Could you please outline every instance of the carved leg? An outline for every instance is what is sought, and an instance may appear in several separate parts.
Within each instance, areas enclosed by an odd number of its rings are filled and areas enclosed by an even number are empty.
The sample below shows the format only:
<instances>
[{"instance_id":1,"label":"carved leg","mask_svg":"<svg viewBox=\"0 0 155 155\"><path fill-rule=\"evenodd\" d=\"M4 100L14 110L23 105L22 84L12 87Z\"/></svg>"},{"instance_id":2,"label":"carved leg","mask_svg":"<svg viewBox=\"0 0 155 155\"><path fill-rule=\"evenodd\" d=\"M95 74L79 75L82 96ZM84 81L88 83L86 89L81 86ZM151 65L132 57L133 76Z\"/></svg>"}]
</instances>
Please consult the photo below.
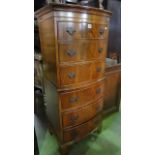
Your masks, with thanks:
<instances>
[{"instance_id":1,"label":"carved leg","mask_svg":"<svg viewBox=\"0 0 155 155\"><path fill-rule=\"evenodd\" d=\"M97 133L100 133L102 129L102 126L100 125L97 130Z\"/></svg>"},{"instance_id":2,"label":"carved leg","mask_svg":"<svg viewBox=\"0 0 155 155\"><path fill-rule=\"evenodd\" d=\"M68 155L69 150L69 146L67 145L61 145L60 147L60 151L62 155Z\"/></svg>"},{"instance_id":3,"label":"carved leg","mask_svg":"<svg viewBox=\"0 0 155 155\"><path fill-rule=\"evenodd\" d=\"M97 129L92 133L91 134L91 140L94 141L96 140L98 136L102 129L102 126L100 124Z\"/></svg>"}]
</instances>

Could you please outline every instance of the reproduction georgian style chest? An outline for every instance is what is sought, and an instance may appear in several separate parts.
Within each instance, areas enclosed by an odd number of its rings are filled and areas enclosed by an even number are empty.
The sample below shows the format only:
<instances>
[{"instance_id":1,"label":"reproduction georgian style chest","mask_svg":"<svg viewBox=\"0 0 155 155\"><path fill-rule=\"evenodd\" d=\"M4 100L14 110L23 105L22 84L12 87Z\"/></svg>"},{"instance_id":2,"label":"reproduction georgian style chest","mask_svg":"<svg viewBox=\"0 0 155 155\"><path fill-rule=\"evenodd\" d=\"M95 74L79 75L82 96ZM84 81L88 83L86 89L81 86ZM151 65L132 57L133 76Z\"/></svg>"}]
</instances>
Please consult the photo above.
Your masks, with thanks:
<instances>
[{"instance_id":1,"label":"reproduction georgian style chest","mask_svg":"<svg viewBox=\"0 0 155 155\"><path fill-rule=\"evenodd\" d=\"M52 130L56 135L60 143L62 150L65 150L67 145L73 142L79 141L93 131L99 126L104 102L104 84L105 62L107 47L109 27L109 19L111 15L111 12L99 9L88 7L84 7L76 5L69 5L52 3L37 11L36 14L38 21L40 38L42 57L43 55L44 67L45 101L46 107L46 111L50 126Z\"/></svg>"}]
</instances>

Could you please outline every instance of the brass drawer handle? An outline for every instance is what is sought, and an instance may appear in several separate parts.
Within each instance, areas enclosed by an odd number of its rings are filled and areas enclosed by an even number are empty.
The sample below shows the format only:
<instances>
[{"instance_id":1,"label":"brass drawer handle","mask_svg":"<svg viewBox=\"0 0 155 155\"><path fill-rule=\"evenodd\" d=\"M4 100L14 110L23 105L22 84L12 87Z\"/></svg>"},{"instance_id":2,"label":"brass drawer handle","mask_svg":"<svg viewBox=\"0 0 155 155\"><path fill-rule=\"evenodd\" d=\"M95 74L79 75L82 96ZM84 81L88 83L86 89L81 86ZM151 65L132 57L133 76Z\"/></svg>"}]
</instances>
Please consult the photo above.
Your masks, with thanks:
<instances>
[{"instance_id":1,"label":"brass drawer handle","mask_svg":"<svg viewBox=\"0 0 155 155\"><path fill-rule=\"evenodd\" d=\"M71 123L75 123L77 121L78 117L78 115L73 115L69 117L69 119Z\"/></svg>"},{"instance_id":2,"label":"brass drawer handle","mask_svg":"<svg viewBox=\"0 0 155 155\"><path fill-rule=\"evenodd\" d=\"M103 49L104 48L99 48L98 51L100 53L102 53Z\"/></svg>"},{"instance_id":3,"label":"brass drawer handle","mask_svg":"<svg viewBox=\"0 0 155 155\"><path fill-rule=\"evenodd\" d=\"M101 92L101 88L97 88L96 90L96 94L100 94Z\"/></svg>"},{"instance_id":4,"label":"brass drawer handle","mask_svg":"<svg viewBox=\"0 0 155 155\"><path fill-rule=\"evenodd\" d=\"M75 78L76 74L74 72L70 72L69 74L68 72L68 77L71 79Z\"/></svg>"},{"instance_id":5,"label":"brass drawer handle","mask_svg":"<svg viewBox=\"0 0 155 155\"><path fill-rule=\"evenodd\" d=\"M104 28L100 28L99 30L99 34L102 35L104 34Z\"/></svg>"},{"instance_id":6,"label":"brass drawer handle","mask_svg":"<svg viewBox=\"0 0 155 155\"><path fill-rule=\"evenodd\" d=\"M73 35L76 31L73 27L68 27L66 30L66 31L69 35Z\"/></svg>"},{"instance_id":7,"label":"brass drawer handle","mask_svg":"<svg viewBox=\"0 0 155 155\"><path fill-rule=\"evenodd\" d=\"M97 67L96 70L96 72L101 72L102 68L101 67Z\"/></svg>"},{"instance_id":8,"label":"brass drawer handle","mask_svg":"<svg viewBox=\"0 0 155 155\"><path fill-rule=\"evenodd\" d=\"M79 99L79 97L78 96L74 96L69 99L69 103L74 103L78 101Z\"/></svg>"},{"instance_id":9,"label":"brass drawer handle","mask_svg":"<svg viewBox=\"0 0 155 155\"><path fill-rule=\"evenodd\" d=\"M68 50L67 53L68 56L72 57L76 55L76 51L74 50Z\"/></svg>"}]
</instances>

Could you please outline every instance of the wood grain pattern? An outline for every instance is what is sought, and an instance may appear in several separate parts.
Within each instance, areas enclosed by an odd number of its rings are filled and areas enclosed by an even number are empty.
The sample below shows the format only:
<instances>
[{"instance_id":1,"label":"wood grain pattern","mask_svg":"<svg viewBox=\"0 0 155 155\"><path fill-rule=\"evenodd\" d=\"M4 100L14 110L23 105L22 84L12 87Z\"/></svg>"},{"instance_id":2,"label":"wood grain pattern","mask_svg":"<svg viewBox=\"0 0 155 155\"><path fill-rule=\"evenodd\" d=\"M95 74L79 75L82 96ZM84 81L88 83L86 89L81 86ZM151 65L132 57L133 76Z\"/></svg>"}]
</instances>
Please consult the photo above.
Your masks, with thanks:
<instances>
[{"instance_id":1,"label":"wood grain pattern","mask_svg":"<svg viewBox=\"0 0 155 155\"><path fill-rule=\"evenodd\" d=\"M67 62L87 61L91 60L100 59L105 59L106 55L107 45L107 40L98 40L100 41L92 40L84 40L77 42L69 43L65 41L60 43L59 44L59 59L60 63Z\"/></svg>"},{"instance_id":2,"label":"wood grain pattern","mask_svg":"<svg viewBox=\"0 0 155 155\"><path fill-rule=\"evenodd\" d=\"M96 84L94 84L86 88L85 88L78 90L71 91L67 92L64 92L60 93L60 98L61 102L62 110L67 110L71 108L73 108L80 107L95 101L96 100L104 96L104 82L103 80L101 81Z\"/></svg>"},{"instance_id":3,"label":"wood grain pattern","mask_svg":"<svg viewBox=\"0 0 155 155\"><path fill-rule=\"evenodd\" d=\"M94 121L94 117L101 112L103 108L104 92L104 84L103 82L105 70L105 60L108 42L109 23L111 12L99 9L88 7L84 7L76 5L54 4L49 4L36 12L36 16L38 20L39 25L40 41L44 64L44 77L47 84L45 94L48 100L46 109L49 121L49 126L53 128L53 132L55 132L60 143L62 150L69 150L65 147L71 143L81 139L90 133L93 129L98 127L99 120Z\"/></svg>"},{"instance_id":4,"label":"wood grain pattern","mask_svg":"<svg viewBox=\"0 0 155 155\"><path fill-rule=\"evenodd\" d=\"M73 86L80 85L84 82L88 82L99 79L103 78L104 74L105 64L103 61L94 61L96 62L92 62L80 63L76 64L64 65L60 66L60 81L61 87L70 87L70 85Z\"/></svg>"},{"instance_id":5,"label":"wood grain pattern","mask_svg":"<svg viewBox=\"0 0 155 155\"><path fill-rule=\"evenodd\" d=\"M87 135L98 126L101 120L101 115L96 116L94 119L93 119L79 126L66 130L64 130L64 135L63 137L65 142L68 142L73 140L77 141L83 138Z\"/></svg>"},{"instance_id":6,"label":"wood grain pattern","mask_svg":"<svg viewBox=\"0 0 155 155\"><path fill-rule=\"evenodd\" d=\"M108 26L106 25L96 24L92 23L80 22L66 22L62 21L64 22L58 22L58 39L60 40L64 40L81 39L107 39L108 32L107 29L108 31Z\"/></svg>"},{"instance_id":7,"label":"wood grain pattern","mask_svg":"<svg viewBox=\"0 0 155 155\"><path fill-rule=\"evenodd\" d=\"M97 102L90 104L86 106L82 106L81 108L77 108L76 110L73 110L69 112L64 112L62 116L63 120L62 118L63 122L63 127L66 128L64 127L69 127L77 125L85 122L89 120L99 113L100 112L102 111L103 107L103 99L98 100Z\"/></svg>"},{"instance_id":8,"label":"wood grain pattern","mask_svg":"<svg viewBox=\"0 0 155 155\"><path fill-rule=\"evenodd\" d=\"M44 66L44 74L45 78L46 78L50 81L51 81L56 84L57 82L57 74L56 61L55 44L54 40L55 38L53 34L54 30L54 25L52 24L53 22L53 18L49 18L43 21L39 22L38 23L39 29L39 33L41 45L41 52L43 57L44 63L43 68Z\"/></svg>"}]
</instances>

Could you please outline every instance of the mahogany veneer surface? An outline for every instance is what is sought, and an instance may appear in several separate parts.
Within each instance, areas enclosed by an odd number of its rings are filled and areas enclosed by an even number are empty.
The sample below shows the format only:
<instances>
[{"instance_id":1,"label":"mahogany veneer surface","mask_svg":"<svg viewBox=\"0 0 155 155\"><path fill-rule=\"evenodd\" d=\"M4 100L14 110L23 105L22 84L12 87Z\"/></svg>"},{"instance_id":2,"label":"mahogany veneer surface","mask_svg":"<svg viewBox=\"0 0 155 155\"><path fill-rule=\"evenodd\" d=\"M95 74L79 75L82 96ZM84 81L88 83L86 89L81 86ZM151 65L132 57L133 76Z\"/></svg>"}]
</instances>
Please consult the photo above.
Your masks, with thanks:
<instances>
[{"instance_id":1,"label":"mahogany veneer surface","mask_svg":"<svg viewBox=\"0 0 155 155\"><path fill-rule=\"evenodd\" d=\"M104 88L105 66L105 61L108 41L109 23L111 12L104 10L94 8L75 5L58 4L52 3L36 11L39 29L41 48L44 63L43 67L44 71L45 97L46 111L49 122L49 125L54 133L56 134L64 154L66 150L65 146L70 143L75 142L83 138L99 126L102 111L104 104Z\"/></svg>"}]
</instances>

